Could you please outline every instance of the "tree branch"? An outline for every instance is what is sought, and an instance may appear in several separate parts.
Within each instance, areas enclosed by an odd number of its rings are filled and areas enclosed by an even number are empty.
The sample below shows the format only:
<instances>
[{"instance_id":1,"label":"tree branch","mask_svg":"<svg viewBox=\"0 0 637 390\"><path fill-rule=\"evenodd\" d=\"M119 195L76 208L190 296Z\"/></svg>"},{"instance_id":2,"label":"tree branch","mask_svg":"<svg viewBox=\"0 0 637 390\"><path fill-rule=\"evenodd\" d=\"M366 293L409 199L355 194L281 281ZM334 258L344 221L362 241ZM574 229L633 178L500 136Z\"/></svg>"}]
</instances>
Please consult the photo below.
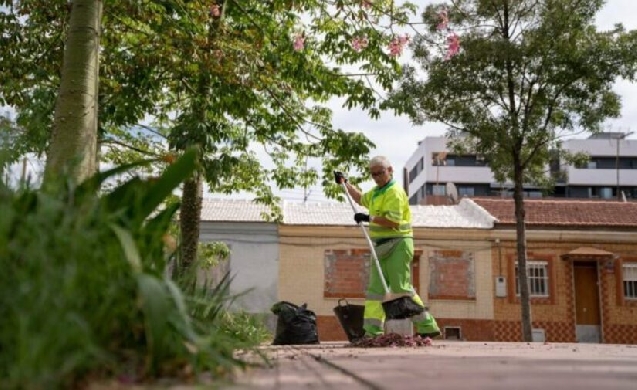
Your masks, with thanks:
<instances>
[{"instance_id":1,"label":"tree branch","mask_svg":"<svg viewBox=\"0 0 637 390\"><path fill-rule=\"evenodd\" d=\"M137 124L137 126L141 127L150 132L164 139L167 139L167 136L159 132L150 126L142 124Z\"/></svg>"},{"instance_id":2,"label":"tree branch","mask_svg":"<svg viewBox=\"0 0 637 390\"><path fill-rule=\"evenodd\" d=\"M136 147L125 143L120 141L113 138L105 138L100 141L100 144L105 145L111 144L121 146L144 155L149 156L155 157L159 157L159 155L155 153L145 150Z\"/></svg>"}]
</instances>

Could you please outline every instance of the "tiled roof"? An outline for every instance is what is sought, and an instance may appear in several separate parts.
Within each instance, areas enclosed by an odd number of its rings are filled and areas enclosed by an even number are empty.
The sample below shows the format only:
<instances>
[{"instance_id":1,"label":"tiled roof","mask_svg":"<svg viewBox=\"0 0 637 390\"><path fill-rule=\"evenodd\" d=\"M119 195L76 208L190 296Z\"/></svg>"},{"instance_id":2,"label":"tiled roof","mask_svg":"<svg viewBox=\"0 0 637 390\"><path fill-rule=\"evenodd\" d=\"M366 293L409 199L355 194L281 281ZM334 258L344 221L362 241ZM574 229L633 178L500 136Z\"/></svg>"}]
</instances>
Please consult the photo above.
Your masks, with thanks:
<instances>
[{"instance_id":1,"label":"tiled roof","mask_svg":"<svg viewBox=\"0 0 637 390\"><path fill-rule=\"evenodd\" d=\"M526 224L539 226L604 227L637 227L637 202L597 201L567 199L557 200L541 200L525 199L525 208ZM474 202L481 206L497 219L496 223L507 224L515 224L514 199L490 198L473 198Z\"/></svg>"},{"instance_id":2,"label":"tiled roof","mask_svg":"<svg viewBox=\"0 0 637 390\"><path fill-rule=\"evenodd\" d=\"M204 199L203 202L201 216L201 221L250 222L265 222L261 215L270 211L268 207L248 200L213 199Z\"/></svg>"},{"instance_id":3,"label":"tiled roof","mask_svg":"<svg viewBox=\"0 0 637 390\"><path fill-rule=\"evenodd\" d=\"M475 228L488 229L493 227L494 218L471 200L463 199L458 205L450 206L411 206L414 227L448 228ZM292 225L354 226L352 207L347 203L328 202L316 203L282 202L283 224ZM202 221L229 221L260 222L264 221L260 214L269 211L267 207L255 203L249 200L216 200L206 199L203 204ZM364 212L364 208L356 206L359 211Z\"/></svg>"},{"instance_id":4,"label":"tiled roof","mask_svg":"<svg viewBox=\"0 0 637 390\"><path fill-rule=\"evenodd\" d=\"M451 228L455 227L464 228L483 228L488 229L493 227L495 220L486 210L469 199L462 199L457 205L447 206L411 206L413 225L414 227Z\"/></svg>"}]
</instances>

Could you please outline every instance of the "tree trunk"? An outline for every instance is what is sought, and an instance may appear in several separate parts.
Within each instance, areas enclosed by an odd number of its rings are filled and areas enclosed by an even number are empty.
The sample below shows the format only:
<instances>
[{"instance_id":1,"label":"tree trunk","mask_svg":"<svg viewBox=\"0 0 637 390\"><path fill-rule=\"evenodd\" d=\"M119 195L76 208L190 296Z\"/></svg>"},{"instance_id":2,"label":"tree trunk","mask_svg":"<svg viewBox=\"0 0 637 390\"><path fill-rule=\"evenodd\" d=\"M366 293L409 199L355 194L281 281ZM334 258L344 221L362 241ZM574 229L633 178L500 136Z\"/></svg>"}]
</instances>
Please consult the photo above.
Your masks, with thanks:
<instances>
[{"instance_id":1,"label":"tree trunk","mask_svg":"<svg viewBox=\"0 0 637 390\"><path fill-rule=\"evenodd\" d=\"M203 194L203 179L201 174L196 173L193 177L184 183L180 216L181 243L180 248L181 253L178 273L182 274L187 269L196 262L199 240L200 222Z\"/></svg>"},{"instance_id":2,"label":"tree trunk","mask_svg":"<svg viewBox=\"0 0 637 390\"><path fill-rule=\"evenodd\" d=\"M520 293L521 317L523 341L529 342L532 341L532 324L530 303L527 268L526 237L525 216L523 187L524 179L523 170L520 166L521 162L515 159L514 186L514 195L516 226L517 250L517 270Z\"/></svg>"},{"instance_id":3,"label":"tree trunk","mask_svg":"<svg viewBox=\"0 0 637 390\"><path fill-rule=\"evenodd\" d=\"M184 183L184 188L182 194L182 201L180 217L181 241L181 254L180 259L181 269L178 271L182 274L192 265L196 262L199 245L199 240L200 224L203 195L203 174L197 171L191 180ZM197 85L197 96L195 96L193 112L200 122L204 123L208 120L206 115L207 105L198 99L205 99L210 93L210 75L206 73L199 74ZM223 18L223 13L221 18L213 19L210 24L208 34L208 44L214 40L222 18ZM207 62L211 53L209 50L202 50L202 61ZM202 145L190 145L196 147L199 152L201 159L206 151ZM225 13L225 6L221 12Z\"/></svg>"},{"instance_id":4,"label":"tree trunk","mask_svg":"<svg viewBox=\"0 0 637 390\"><path fill-rule=\"evenodd\" d=\"M74 0L71 9L69 29L65 47L63 65L61 73L61 82L56 103L52 136L47 156L45 171L45 183L53 179L58 175L65 173L78 182L93 174L97 169L96 157L98 132L98 117L97 119L100 33L102 8L102 0Z\"/></svg>"}]
</instances>

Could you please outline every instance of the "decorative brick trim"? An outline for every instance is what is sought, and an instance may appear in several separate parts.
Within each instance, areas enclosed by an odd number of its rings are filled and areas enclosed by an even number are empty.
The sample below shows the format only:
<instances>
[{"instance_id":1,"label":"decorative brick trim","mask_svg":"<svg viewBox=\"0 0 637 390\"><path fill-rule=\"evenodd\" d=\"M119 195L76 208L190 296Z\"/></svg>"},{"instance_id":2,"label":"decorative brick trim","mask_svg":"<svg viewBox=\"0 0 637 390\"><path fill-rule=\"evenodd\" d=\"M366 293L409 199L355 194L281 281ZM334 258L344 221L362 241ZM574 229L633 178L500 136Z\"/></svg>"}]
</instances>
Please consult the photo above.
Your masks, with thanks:
<instances>
[{"instance_id":1,"label":"decorative brick trim","mask_svg":"<svg viewBox=\"0 0 637 390\"><path fill-rule=\"evenodd\" d=\"M574 277L574 267L573 262L570 261L565 264L565 288L566 300L567 312L570 314L567 320L571 328L575 333L576 321L575 292Z\"/></svg>"},{"instance_id":2,"label":"decorative brick trim","mask_svg":"<svg viewBox=\"0 0 637 390\"><path fill-rule=\"evenodd\" d=\"M623 259L619 259L618 261L615 261L615 272L616 284L615 289L616 299L616 303L618 307L622 306L624 302L623 291Z\"/></svg>"},{"instance_id":3,"label":"decorative brick trim","mask_svg":"<svg viewBox=\"0 0 637 390\"><path fill-rule=\"evenodd\" d=\"M611 290L609 286L609 280L612 275L606 275L603 269L603 264L597 262L598 278L600 299L601 305L600 309L601 323L601 343L607 342L607 336L609 323L611 319L610 307L611 295Z\"/></svg>"},{"instance_id":4,"label":"decorative brick trim","mask_svg":"<svg viewBox=\"0 0 637 390\"><path fill-rule=\"evenodd\" d=\"M633 345L637 344L637 326L633 325L617 325L611 324L604 327L604 343Z\"/></svg>"},{"instance_id":5,"label":"decorative brick trim","mask_svg":"<svg viewBox=\"0 0 637 390\"><path fill-rule=\"evenodd\" d=\"M575 332L575 327L571 324L567 322L543 322L539 321L531 323L533 328L541 328L545 330L545 340L548 342L575 342L576 337ZM522 341L522 327L520 321L494 321L494 337L495 341L512 342L518 342Z\"/></svg>"}]
</instances>

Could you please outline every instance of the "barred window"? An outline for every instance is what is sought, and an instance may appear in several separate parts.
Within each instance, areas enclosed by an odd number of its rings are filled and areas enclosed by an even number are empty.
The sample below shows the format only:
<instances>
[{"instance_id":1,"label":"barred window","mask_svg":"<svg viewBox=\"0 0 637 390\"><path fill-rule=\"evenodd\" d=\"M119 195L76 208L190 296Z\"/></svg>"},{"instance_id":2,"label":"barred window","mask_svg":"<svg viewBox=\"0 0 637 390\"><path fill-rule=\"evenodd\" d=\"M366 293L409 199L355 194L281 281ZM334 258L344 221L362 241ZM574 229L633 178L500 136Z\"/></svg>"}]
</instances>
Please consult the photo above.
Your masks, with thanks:
<instances>
[{"instance_id":1,"label":"barred window","mask_svg":"<svg viewBox=\"0 0 637 390\"><path fill-rule=\"evenodd\" d=\"M624 263L622 269L623 267L623 281L624 299L637 299L637 263Z\"/></svg>"},{"instance_id":2,"label":"barred window","mask_svg":"<svg viewBox=\"0 0 637 390\"><path fill-rule=\"evenodd\" d=\"M548 261L527 261L527 272L529 288L529 293L531 297L549 297L548 268ZM518 266L516 261L515 272L515 277L516 295L519 296L520 292L518 270Z\"/></svg>"}]
</instances>

